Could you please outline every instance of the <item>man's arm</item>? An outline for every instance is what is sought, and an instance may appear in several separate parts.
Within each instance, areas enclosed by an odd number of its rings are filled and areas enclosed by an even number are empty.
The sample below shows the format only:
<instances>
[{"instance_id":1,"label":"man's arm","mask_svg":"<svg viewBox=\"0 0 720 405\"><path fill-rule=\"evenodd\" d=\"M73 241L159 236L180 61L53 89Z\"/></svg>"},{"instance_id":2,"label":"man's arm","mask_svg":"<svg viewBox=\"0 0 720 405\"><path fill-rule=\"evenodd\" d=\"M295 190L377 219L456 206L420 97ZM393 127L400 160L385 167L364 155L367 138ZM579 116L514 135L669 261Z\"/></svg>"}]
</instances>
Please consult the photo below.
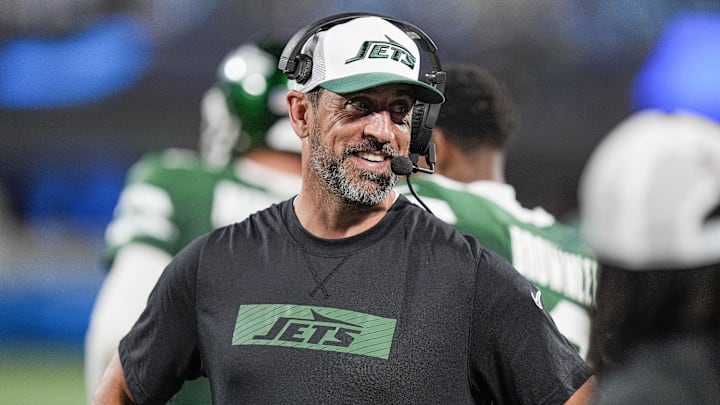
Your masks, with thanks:
<instances>
[{"instance_id":1,"label":"man's arm","mask_svg":"<svg viewBox=\"0 0 720 405\"><path fill-rule=\"evenodd\" d=\"M127 385L126 381L118 353L116 352L104 374L103 378L93 398L92 405L129 405L134 404L134 399Z\"/></svg>"},{"instance_id":2,"label":"man's arm","mask_svg":"<svg viewBox=\"0 0 720 405\"><path fill-rule=\"evenodd\" d=\"M134 243L123 247L118 251L111 269L105 279L96 299L91 316L85 342L85 363L84 368L86 392L88 401L93 397L113 356L117 351L119 342L130 330L144 309L149 295L165 267L172 260L169 254L154 246L138 243Z\"/></svg>"},{"instance_id":3,"label":"man's arm","mask_svg":"<svg viewBox=\"0 0 720 405\"><path fill-rule=\"evenodd\" d=\"M585 405L590 403L594 389L594 379L595 378L591 377L563 404L568 405Z\"/></svg>"}]
</instances>

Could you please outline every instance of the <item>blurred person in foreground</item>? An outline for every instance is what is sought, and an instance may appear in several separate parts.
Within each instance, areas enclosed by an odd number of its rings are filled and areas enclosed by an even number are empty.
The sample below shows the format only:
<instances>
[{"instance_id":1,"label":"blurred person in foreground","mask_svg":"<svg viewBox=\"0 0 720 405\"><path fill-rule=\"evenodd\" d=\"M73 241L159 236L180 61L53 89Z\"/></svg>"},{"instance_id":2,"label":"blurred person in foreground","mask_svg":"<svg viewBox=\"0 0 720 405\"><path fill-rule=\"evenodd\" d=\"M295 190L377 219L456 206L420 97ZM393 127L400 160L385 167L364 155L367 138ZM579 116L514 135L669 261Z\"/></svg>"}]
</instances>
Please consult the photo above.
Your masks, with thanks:
<instances>
[{"instance_id":1,"label":"blurred person in foreground","mask_svg":"<svg viewBox=\"0 0 720 405\"><path fill-rule=\"evenodd\" d=\"M658 110L645 110L631 115L609 133L592 154L580 179L579 192L579 208L582 233L597 256L600 265L595 310L592 320L589 360L598 373L599 387L596 404L647 404L656 403L699 404L720 403L720 355L718 351L720 319L720 136L720 124L700 116L682 112L665 113Z\"/></svg>"},{"instance_id":2,"label":"blurred person in foreground","mask_svg":"<svg viewBox=\"0 0 720 405\"><path fill-rule=\"evenodd\" d=\"M201 133L199 151L172 148L145 156L130 168L126 185L120 196L113 219L106 231L106 257L111 266L96 301L86 338L85 369L86 387L89 397L94 392L121 339L130 329L144 308L150 291L173 256L192 240L213 229L245 219L248 215L296 194L300 188L300 142L290 126L285 99L290 81L276 69L281 46L246 43L228 53L218 68L217 81L204 95L201 106ZM198 379L194 390L185 389L172 403L211 403L204 379Z\"/></svg>"},{"instance_id":3,"label":"blurred person in foreground","mask_svg":"<svg viewBox=\"0 0 720 405\"><path fill-rule=\"evenodd\" d=\"M591 387L591 373L575 350L557 330L549 315L533 298L538 290L515 270L509 262L416 205L394 190L398 176L392 171L394 159L409 159L415 102L439 105L445 98L436 86L419 80L421 55L414 38L427 42L418 28L396 19L353 13L325 18L299 31L289 42L280 60L300 61L300 69L284 66L299 85L287 94L291 124L302 141L302 188L298 195L194 241L174 258L159 280L140 319L122 342L95 397L100 404L134 400L140 403L165 401L191 377L206 372L215 403L529 403L538 404L585 403Z\"/></svg>"},{"instance_id":4,"label":"blurred person in foreground","mask_svg":"<svg viewBox=\"0 0 720 405\"><path fill-rule=\"evenodd\" d=\"M515 189L505 181L504 171L507 147L515 133L518 115L515 105L503 83L488 71L478 66L467 64L446 64L447 80L445 91L446 100L441 109L431 137L437 149L437 162L434 175L413 177L412 182L417 193L437 217L453 225L461 232L474 235L485 247L498 253L510 261L516 269L540 289L543 304L553 318L559 329L570 341L582 356L586 356L589 342L590 308L594 291L597 264L591 251L583 244L577 229L561 223L541 207L525 208L517 201ZM398 189L407 194L407 187L400 185Z\"/></svg>"}]
</instances>

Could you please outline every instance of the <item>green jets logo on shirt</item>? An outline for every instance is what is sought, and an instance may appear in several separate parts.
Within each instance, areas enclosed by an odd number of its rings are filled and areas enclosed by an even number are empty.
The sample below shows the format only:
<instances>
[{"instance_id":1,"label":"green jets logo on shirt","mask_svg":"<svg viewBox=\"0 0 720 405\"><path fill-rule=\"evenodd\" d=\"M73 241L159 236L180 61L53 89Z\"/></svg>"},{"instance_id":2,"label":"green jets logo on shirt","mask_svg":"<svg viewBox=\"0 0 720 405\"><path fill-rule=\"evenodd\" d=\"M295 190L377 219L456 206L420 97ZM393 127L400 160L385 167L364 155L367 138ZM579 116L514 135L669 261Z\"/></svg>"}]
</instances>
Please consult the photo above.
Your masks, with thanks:
<instances>
[{"instance_id":1,"label":"green jets logo on shirt","mask_svg":"<svg viewBox=\"0 0 720 405\"><path fill-rule=\"evenodd\" d=\"M393 40L386 35L387 41L364 41L355 56L346 60L344 64L349 64L366 58L375 59L390 59L401 63L413 69L416 63L416 58L410 51L401 44Z\"/></svg>"},{"instance_id":2,"label":"green jets logo on shirt","mask_svg":"<svg viewBox=\"0 0 720 405\"><path fill-rule=\"evenodd\" d=\"M346 310L333 308L283 304L240 305L233 335L232 345L264 345L339 352L388 359L397 320Z\"/></svg>"}]
</instances>

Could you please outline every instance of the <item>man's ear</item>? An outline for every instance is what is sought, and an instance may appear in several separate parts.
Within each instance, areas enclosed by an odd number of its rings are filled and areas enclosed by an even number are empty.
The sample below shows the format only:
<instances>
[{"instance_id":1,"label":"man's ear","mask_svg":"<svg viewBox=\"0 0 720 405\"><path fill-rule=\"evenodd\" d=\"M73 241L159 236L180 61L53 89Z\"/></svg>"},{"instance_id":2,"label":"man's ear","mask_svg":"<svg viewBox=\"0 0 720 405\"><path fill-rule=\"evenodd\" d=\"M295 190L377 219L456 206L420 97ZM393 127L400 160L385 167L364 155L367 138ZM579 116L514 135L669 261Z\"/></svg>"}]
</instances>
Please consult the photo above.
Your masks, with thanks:
<instances>
[{"instance_id":1,"label":"man's ear","mask_svg":"<svg viewBox=\"0 0 720 405\"><path fill-rule=\"evenodd\" d=\"M307 137L309 132L309 125L308 118L310 117L309 104L309 100L306 94L294 90L288 92L286 97L288 105L290 122L297 135L301 138Z\"/></svg>"}]
</instances>

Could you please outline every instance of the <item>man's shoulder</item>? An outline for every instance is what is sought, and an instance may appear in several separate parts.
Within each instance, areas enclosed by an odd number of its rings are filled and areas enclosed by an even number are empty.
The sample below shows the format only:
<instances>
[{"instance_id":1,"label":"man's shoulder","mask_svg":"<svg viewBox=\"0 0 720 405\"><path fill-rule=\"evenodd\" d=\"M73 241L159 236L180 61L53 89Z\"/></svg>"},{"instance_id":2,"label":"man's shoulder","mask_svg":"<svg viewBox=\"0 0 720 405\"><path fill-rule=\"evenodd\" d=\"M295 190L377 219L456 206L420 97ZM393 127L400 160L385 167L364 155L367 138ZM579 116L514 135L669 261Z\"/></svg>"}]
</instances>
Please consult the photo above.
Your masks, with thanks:
<instances>
[{"instance_id":1,"label":"man's shoulder","mask_svg":"<svg viewBox=\"0 0 720 405\"><path fill-rule=\"evenodd\" d=\"M195 168L201 165L200 155L197 151L190 149L172 147L148 152L139 158L135 165L146 165L155 166L160 168L173 169L190 169Z\"/></svg>"},{"instance_id":2,"label":"man's shoulder","mask_svg":"<svg viewBox=\"0 0 720 405\"><path fill-rule=\"evenodd\" d=\"M128 172L128 179L132 182L139 182L158 177L165 176L172 173L201 172L205 171L201 163L197 152L188 149L174 148L169 148L158 151L153 151L145 154L133 164Z\"/></svg>"},{"instance_id":3,"label":"man's shoulder","mask_svg":"<svg viewBox=\"0 0 720 405\"><path fill-rule=\"evenodd\" d=\"M516 220L508 211L508 209L500 205L496 199L490 198L484 193L478 193L468 188L468 185L437 175L439 176L422 176L412 180L413 188L419 197L433 212L439 218L452 225L472 223L499 223L504 224ZM398 191L406 195L412 202L416 201L415 197L411 195L410 189L406 183L402 183L397 186ZM498 188L499 190L488 190L488 192L497 195L496 191L506 194L510 191L494 183L486 182L490 188Z\"/></svg>"},{"instance_id":4,"label":"man's shoulder","mask_svg":"<svg viewBox=\"0 0 720 405\"><path fill-rule=\"evenodd\" d=\"M203 164L197 152L189 149L171 148L149 153L143 156L130 167L127 176L127 184L144 183L152 184L161 188L189 188L197 190L198 186L204 184L212 184L227 178L232 178L232 173L229 168L213 169Z\"/></svg>"},{"instance_id":5,"label":"man's shoulder","mask_svg":"<svg viewBox=\"0 0 720 405\"><path fill-rule=\"evenodd\" d=\"M586 256L593 256L588 248L583 244L577 229L570 224L559 221L542 207L528 208L522 205L515 197L515 189L508 184L486 181L465 184L453 181L439 176L435 178L428 176L413 180L414 187L420 197L440 219L458 228L461 232L473 234L489 245L494 246L501 242L508 245L512 233L520 233L534 239L542 239L562 250L570 251ZM399 191L408 193L400 186ZM410 200L415 198L407 195Z\"/></svg>"}]
</instances>

